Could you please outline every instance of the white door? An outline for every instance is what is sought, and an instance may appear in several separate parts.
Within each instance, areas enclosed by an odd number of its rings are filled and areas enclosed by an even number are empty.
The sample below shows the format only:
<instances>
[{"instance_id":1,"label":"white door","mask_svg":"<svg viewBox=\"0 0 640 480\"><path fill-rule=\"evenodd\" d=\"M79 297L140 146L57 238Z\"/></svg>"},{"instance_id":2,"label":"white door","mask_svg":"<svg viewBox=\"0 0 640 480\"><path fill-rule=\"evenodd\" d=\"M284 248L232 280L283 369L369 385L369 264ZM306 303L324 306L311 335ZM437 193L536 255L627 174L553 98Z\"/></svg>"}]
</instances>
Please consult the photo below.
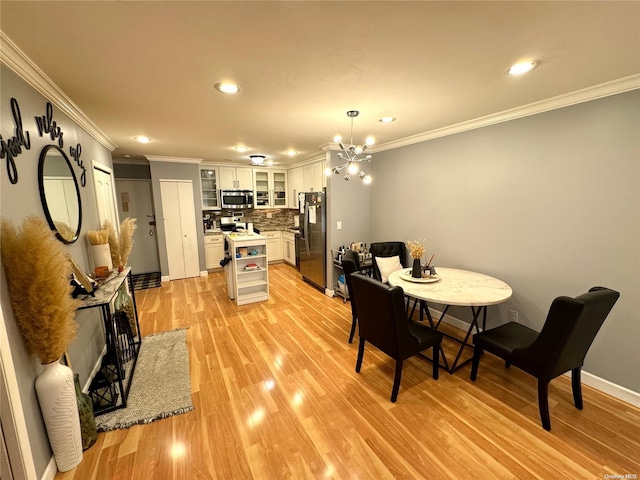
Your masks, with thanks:
<instances>
[{"instance_id":1,"label":"white door","mask_svg":"<svg viewBox=\"0 0 640 480\"><path fill-rule=\"evenodd\" d=\"M112 171L108 168L94 162L93 170L98 214L98 225L86 225L91 229L102 227L105 220L109 220L113 225L116 231L119 232L119 223L116 206L115 197L115 192Z\"/></svg>"},{"instance_id":2,"label":"white door","mask_svg":"<svg viewBox=\"0 0 640 480\"><path fill-rule=\"evenodd\" d=\"M151 180L133 180L115 179L119 217L123 219L129 217L137 219L137 226L133 236L134 243L128 263L134 274L156 272L160 271L156 233L155 218L152 197Z\"/></svg>"},{"instance_id":3,"label":"white door","mask_svg":"<svg viewBox=\"0 0 640 480\"><path fill-rule=\"evenodd\" d=\"M199 261L197 241L197 234L195 216L195 206L193 192L193 185L191 181L176 181L160 180L163 211L163 216L170 280L199 276Z\"/></svg>"}]
</instances>

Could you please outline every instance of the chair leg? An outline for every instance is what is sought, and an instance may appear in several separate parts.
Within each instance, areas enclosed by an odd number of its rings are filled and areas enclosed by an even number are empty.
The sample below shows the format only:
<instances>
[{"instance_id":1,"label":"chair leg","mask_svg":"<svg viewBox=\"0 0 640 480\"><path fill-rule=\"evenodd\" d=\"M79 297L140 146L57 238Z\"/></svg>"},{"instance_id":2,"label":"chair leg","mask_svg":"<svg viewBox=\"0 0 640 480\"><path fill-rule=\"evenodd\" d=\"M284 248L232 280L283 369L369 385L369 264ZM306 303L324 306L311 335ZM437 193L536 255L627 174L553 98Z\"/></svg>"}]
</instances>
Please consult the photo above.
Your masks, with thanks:
<instances>
[{"instance_id":1,"label":"chair leg","mask_svg":"<svg viewBox=\"0 0 640 480\"><path fill-rule=\"evenodd\" d=\"M551 429L548 401L548 382L543 380L538 379L538 400L540 416L542 425L545 430L550 431Z\"/></svg>"},{"instance_id":2,"label":"chair leg","mask_svg":"<svg viewBox=\"0 0 640 480\"><path fill-rule=\"evenodd\" d=\"M439 344L432 347L433 353L433 357L432 361L433 365L433 377L436 381L439 377L439 358L440 346Z\"/></svg>"},{"instance_id":3,"label":"chair leg","mask_svg":"<svg viewBox=\"0 0 640 480\"><path fill-rule=\"evenodd\" d=\"M473 355L471 373L470 377L471 381L476 381L481 355L482 357L483 350L482 348L475 346Z\"/></svg>"},{"instance_id":4,"label":"chair leg","mask_svg":"<svg viewBox=\"0 0 640 480\"><path fill-rule=\"evenodd\" d=\"M396 402L399 390L402 372L403 360L396 360L396 366L393 386L391 398L391 402Z\"/></svg>"},{"instance_id":5,"label":"chair leg","mask_svg":"<svg viewBox=\"0 0 640 480\"><path fill-rule=\"evenodd\" d=\"M581 387L581 368L579 367L572 370L572 385L574 401L576 408L581 410L583 409L583 405Z\"/></svg>"},{"instance_id":6,"label":"chair leg","mask_svg":"<svg viewBox=\"0 0 640 480\"><path fill-rule=\"evenodd\" d=\"M352 317L352 324L349 338L348 343L352 343L352 341L354 337L355 332L357 323L357 318L354 314Z\"/></svg>"},{"instance_id":7,"label":"chair leg","mask_svg":"<svg viewBox=\"0 0 640 480\"><path fill-rule=\"evenodd\" d=\"M357 354L356 372L359 373L361 368L364 352L365 340L362 338L360 338L359 341L358 356Z\"/></svg>"}]
</instances>

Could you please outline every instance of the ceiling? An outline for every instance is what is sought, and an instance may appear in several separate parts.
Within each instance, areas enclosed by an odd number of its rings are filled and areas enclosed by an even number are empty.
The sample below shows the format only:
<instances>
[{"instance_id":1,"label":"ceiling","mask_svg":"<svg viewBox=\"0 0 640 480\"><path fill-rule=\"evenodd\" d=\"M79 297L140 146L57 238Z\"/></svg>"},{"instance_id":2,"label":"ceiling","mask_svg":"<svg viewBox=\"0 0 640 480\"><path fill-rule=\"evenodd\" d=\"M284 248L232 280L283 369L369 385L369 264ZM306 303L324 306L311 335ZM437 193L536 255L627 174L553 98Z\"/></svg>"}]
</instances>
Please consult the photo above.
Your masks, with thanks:
<instances>
[{"instance_id":1,"label":"ceiling","mask_svg":"<svg viewBox=\"0 0 640 480\"><path fill-rule=\"evenodd\" d=\"M346 115L347 110L360 110L353 127L353 143L362 144L367 135L375 136L377 149L384 149L385 144L640 73L640 4L636 2L354 2L342 1L262 2L173 1L119 2L1 1L0 6L0 29L117 145L113 157L154 155L201 158L207 161L249 163L249 154L262 154L282 167L322 156L322 148L339 132L349 141L350 120ZM532 59L540 65L526 75L515 77L504 74L512 63ZM214 90L214 83L233 80L243 89L236 95L224 95ZM140 134L152 138L151 144L140 144L133 139ZM398 118L388 125L377 121L384 115ZM237 144L251 148L244 154L233 149ZM292 158L283 153L289 148L299 152Z\"/></svg>"}]
</instances>

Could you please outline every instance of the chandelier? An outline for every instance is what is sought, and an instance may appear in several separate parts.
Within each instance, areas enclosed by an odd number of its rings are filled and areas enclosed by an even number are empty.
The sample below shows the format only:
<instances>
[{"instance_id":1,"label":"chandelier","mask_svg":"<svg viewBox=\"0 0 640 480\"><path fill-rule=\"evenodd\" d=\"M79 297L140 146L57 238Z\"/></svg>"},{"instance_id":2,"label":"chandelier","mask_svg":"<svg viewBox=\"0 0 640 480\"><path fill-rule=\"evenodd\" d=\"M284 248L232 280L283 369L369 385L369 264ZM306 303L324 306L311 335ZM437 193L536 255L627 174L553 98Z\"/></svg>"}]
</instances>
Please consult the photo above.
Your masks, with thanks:
<instances>
[{"instance_id":1,"label":"chandelier","mask_svg":"<svg viewBox=\"0 0 640 480\"><path fill-rule=\"evenodd\" d=\"M370 155L362 156L369 145L373 144L373 139L369 136L363 146L357 146L353 144L353 119L359 115L359 111L353 110L347 112L347 116L351 118L351 138L350 145L346 146L339 135L334 138L334 141L339 144L342 151L337 154L337 158L346 162L339 166L334 167L330 169L329 173L341 174L342 171L346 169L346 173L344 177L346 181L350 180L352 175L356 175L366 184L371 183L372 178L361 169L360 163L364 161L369 162L373 156Z\"/></svg>"}]
</instances>

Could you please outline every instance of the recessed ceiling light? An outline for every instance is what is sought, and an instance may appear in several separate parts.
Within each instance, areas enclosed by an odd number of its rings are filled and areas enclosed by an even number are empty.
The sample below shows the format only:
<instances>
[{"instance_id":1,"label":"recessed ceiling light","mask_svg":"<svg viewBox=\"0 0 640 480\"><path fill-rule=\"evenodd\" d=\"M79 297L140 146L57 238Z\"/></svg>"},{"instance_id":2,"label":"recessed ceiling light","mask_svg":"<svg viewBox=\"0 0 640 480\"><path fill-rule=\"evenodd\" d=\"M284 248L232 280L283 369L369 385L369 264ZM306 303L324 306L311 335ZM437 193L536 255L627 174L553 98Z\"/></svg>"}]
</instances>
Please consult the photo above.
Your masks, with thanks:
<instances>
[{"instance_id":1,"label":"recessed ceiling light","mask_svg":"<svg viewBox=\"0 0 640 480\"><path fill-rule=\"evenodd\" d=\"M249 150L249 148L245 146L237 146L233 148L239 152L245 152Z\"/></svg>"},{"instance_id":2,"label":"recessed ceiling light","mask_svg":"<svg viewBox=\"0 0 640 480\"><path fill-rule=\"evenodd\" d=\"M267 160L265 163L265 165L270 166L274 165L274 164L273 160Z\"/></svg>"},{"instance_id":3,"label":"recessed ceiling light","mask_svg":"<svg viewBox=\"0 0 640 480\"><path fill-rule=\"evenodd\" d=\"M138 137L134 137L134 139L141 143L147 143L151 142L151 139L145 136L136 136Z\"/></svg>"},{"instance_id":4,"label":"recessed ceiling light","mask_svg":"<svg viewBox=\"0 0 640 480\"><path fill-rule=\"evenodd\" d=\"M392 117L388 116L389 117L383 117L379 119L379 122L384 123L390 123L395 121L396 119L396 117Z\"/></svg>"},{"instance_id":5,"label":"recessed ceiling light","mask_svg":"<svg viewBox=\"0 0 640 480\"><path fill-rule=\"evenodd\" d=\"M131 156L130 154L124 154L123 157L128 158L132 157Z\"/></svg>"},{"instance_id":6,"label":"recessed ceiling light","mask_svg":"<svg viewBox=\"0 0 640 480\"><path fill-rule=\"evenodd\" d=\"M215 88L222 93L229 94L235 94L239 92L240 92L240 88L236 84L230 83L217 83L216 85L215 83Z\"/></svg>"},{"instance_id":7,"label":"recessed ceiling light","mask_svg":"<svg viewBox=\"0 0 640 480\"><path fill-rule=\"evenodd\" d=\"M517 64L513 65L507 70L507 74L512 75L519 75L528 72L538 65L536 62L522 62Z\"/></svg>"},{"instance_id":8,"label":"recessed ceiling light","mask_svg":"<svg viewBox=\"0 0 640 480\"><path fill-rule=\"evenodd\" d=\"M285 153L289 156L295 156L298 152L294 150L287 150Z\"/></svg>"}]
</instances>

